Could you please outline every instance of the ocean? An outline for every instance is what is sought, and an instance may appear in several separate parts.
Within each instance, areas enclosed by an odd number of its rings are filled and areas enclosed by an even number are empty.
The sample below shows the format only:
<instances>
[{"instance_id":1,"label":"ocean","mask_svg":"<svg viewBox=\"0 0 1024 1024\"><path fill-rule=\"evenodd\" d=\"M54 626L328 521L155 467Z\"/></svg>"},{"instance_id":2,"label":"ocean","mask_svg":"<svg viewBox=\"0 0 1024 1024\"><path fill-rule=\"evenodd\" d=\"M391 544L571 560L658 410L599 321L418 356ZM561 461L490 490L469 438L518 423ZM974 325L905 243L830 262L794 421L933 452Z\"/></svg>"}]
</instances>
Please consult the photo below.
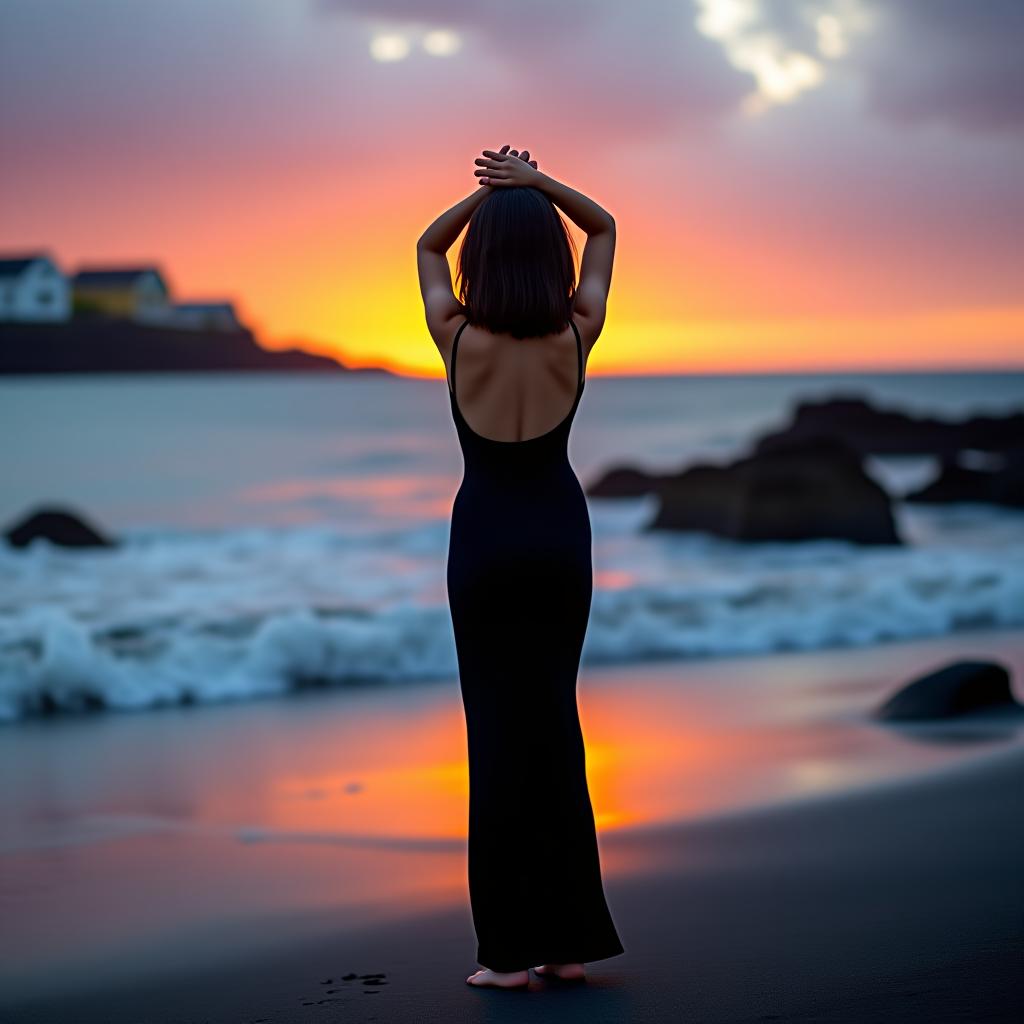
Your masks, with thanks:
<instances>
[{"instance_id":1,"label":"ocean","mask_svg":"<svg viewBox=\"0 0 1024 1024\"><path fill-rule=\"evenodd\" d=\"M114 550L74 551L38 542L23 550L0 546L0 720L12 722L49 710L126 709L253 698L323 685L386 684L455 676L458 667L444 587L449 516L463 468L444 381L369 375L336 376L297 374L30 377L0 380L0 521L5 529L40 504L67 506L124 542ZM895 507L904 548L865 548L838 541L738 543L704 534L644 533L656 502L589 499L594 537L595 592L583 663L596 664L875 645L891 640L1024 624L1024 513L978 505ZM912 412L952 417L1024 409L1024 373L846 374L589 378L570 442L570 457L583 485L615 465L674 471L697 460L723 463L746 452L756 436L783 427L795 401L845 395ZM932 477L934 459L869 458L867 470L898 496Z\"/></svg>"}]
</instances>

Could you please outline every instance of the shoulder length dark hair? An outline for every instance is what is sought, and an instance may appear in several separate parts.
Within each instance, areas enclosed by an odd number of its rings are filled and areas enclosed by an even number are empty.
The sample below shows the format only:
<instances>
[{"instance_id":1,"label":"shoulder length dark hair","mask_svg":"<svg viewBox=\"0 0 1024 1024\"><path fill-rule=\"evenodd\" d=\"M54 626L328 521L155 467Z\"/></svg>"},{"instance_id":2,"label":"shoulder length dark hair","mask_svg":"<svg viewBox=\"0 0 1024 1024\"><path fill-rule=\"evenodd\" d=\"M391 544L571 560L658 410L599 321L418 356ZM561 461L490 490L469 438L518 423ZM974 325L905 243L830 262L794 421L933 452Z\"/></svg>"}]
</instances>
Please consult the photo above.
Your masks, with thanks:
<instances>
[{"instance_id":1,"label":"shoulder length dark hair","mask_svg":"<svg viewBox=\"0 0 1024 1024\"><path fill-rule=\"evenodd\" d=\"M566 328L572 314L576 287L576 249L573 238L553 202L543 192L531 187L498 187L473 212L458 254L457 273L458 297L468 321L491 332L522 338L559 333Z\"/></svg>"}]
</instances>

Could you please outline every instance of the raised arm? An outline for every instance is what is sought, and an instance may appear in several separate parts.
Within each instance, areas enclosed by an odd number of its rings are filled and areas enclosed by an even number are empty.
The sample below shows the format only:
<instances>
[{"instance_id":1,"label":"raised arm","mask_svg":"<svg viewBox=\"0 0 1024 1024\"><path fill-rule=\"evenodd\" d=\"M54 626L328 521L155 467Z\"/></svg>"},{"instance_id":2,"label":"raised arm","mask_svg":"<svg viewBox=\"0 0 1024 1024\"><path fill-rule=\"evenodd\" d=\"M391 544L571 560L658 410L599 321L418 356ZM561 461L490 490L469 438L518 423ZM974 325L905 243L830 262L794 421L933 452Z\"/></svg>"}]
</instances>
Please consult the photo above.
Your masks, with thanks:
<instances>
[{"instance_id":1,"label":"raised arm","mask_svg":"<svg viewBox=\"0 0 1024 1024\"><path fill-rule=\"evenodd\" d=\"M613 216L588 197L545 174L541 174L541 179L537 186L545 194L588 235L581 259L579 281L576 290L574 308L577 319L585 321L584 334L589 338L591 348L600 334L606 318L607 299L610 289L616 240L616 226Z\"/></svg>"},{"instance_id":2,"label":"raised arm","mask_svg":"<svg viewBox=\"0 0 1024 1024\"><path fill-rule=\"evenodd\" d=\"M430 334L442 352L447 348L452 321L462 313L462 308L454 292L449 264L446 254L468 222L473 212L493 189L482 186L440 215L423 233L417 241L417 268L426 321Z\"/></svg>"},{"instance_id":3,"label":"raised arm","mask_svg":"<svg viewBox=\"0 0 1024 1024\"><path fill-rule=\"evenodd\" d=\"M417 240L417 250L445 254L454 243L469 220L473 212L493 189L487 185L476 190L436 218Z\"/></svg>"},{"instance_id":4,"label":"raised arm","mask_svg":"<svg viewBox=\"0 0 1024 1024\"><path fill-rule=\"evenodd\" d=\"M583 321L591 347L601 332L605 319L607 299L610 288L616 239L616 225L612 215L588 197L546 174L500 153L484 149L483 156L475 161L479 166L475 173L485 184L498 187L527 186L536 188L544 193L588 236L581 259L580 276L575 298L575 314Z\"/></svg>"},{"instance_id":5,"label":"raised arm","mask_svg":"<svg viewBox=\"0 0 1024 1024\"><path fill-rule=\"evenodd\" d=\"M606 232L614 232L615 224L612 215L590 198L538 170L538 179L534 187L545 193L561 209L589 236L596 235Z\"/></svg>"}]
</instances>

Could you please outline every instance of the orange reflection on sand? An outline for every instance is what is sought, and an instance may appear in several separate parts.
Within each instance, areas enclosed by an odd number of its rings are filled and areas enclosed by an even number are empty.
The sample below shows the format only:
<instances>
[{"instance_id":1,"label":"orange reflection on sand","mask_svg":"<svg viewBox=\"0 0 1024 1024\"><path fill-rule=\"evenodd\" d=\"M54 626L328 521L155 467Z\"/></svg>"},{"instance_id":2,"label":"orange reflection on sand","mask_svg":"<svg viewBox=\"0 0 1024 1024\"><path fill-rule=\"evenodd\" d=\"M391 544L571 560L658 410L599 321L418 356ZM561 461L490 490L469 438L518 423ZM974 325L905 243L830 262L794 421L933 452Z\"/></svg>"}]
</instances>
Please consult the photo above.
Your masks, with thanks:
<instances>
[{"instance_id":1,"label":"orange reflection on sand","mask_svg":"<svg viewBox=\"0 0 1024 1024\"><path fill-rule=\"evenodd\" d=\"M242 776L209 775L197 796L199 817L204 821L256 823L262 828L285 835L378 839L384 842L456 842L466 837L469 787L463 711L457 700L407 707L398 693L381 705L379 715L331 715L305 722L301 731L290 730L264 747L264 755ZM724 701L676 685L637 701L626 688L581 690L580 713L586 742L588 783L599 829L613 830L689 817L701 812L744 802L758 785L751 777L765 777L765 788L796 788L808 778L795 764L827 761L835 746L820 749L822 728L767 729L743 726L726 714Z\"/></svg>"},{"instance_id":2,"label":"orange reflection on sand","mask_svg":"<svg viewBox=\"0 0 1024 1024\"><path fill-rule=\"evenodd\" d=\"M434 688L404 688L343 695L329 713L303 716L300 727L245 738L261 755L239 758L237 771L204 771L193 795L195 816L204 823L255 825L270 838L396 850L406 847L461 853L467 833L469 788L464 715L455 693L440 701ZM725 677L690 686L682 673L671 673L663 685L647 680L641 699L619 680L616 685L580 686L580 711L587 752L587 775L597 827L605 833L681 820L776 798L839 787L865 772L865 748L876 734L800 716L792 707L784 722L750 689L735 689Z\"/></svg>"},{"instance_id":3,"label":"orange reflection on sand","mask_svg":"<svg viewBox=\"0 0 1024 1024\"><path fill-rule=\"evenodd\" d=\"M686 817L730 795L721 792L722 782L714 783L722 765L733 767L752 752L750 737L712 731L700 708L692 708L687 716L666 715L657 707L637 707L627 694L603 693L589 696L581 713L586 742L588 782L598 828L612 830Z\"/></svg>"},{"instance_id":4,"label":"orange reflection on sand","mask_svg":"<svg viewBox=\"0 0 1024 1024\"><path fill-rule=\"evenodd\" d=\"M198 816L207 821L254 821L272 832L344 838L378 839L384 842L456 842L466 837L469 790L464 718L457 700L406 708L397 694L382 709L378 720L361 713L348 722L340 714L304 723L302 735L288 731L289 742L276 741L242 779L209 777L198 798L203 804ZM626 689L582 691L580 710L586 743L588 780L598 828L608 831L687 817L706 809L735 804L751 789L750 776L773 764L792 773L792 754L780 748L795 743L792 733L740 728L724 719L721 702L677 689L638 703Z\"/></svg>"},{"instance_id":5,"label":"orange reflection on sand","mask_svg":"<svg viewBox=\"0 0 1024 1024\"><path fill-rule=\"evenodd\" d=\"M840 722L826 721L791 707L784 721L771 708L773 680L765 672L764 693L732 689L724 678L718 691L705 680L700 688L688 687L679 678L663 688L646 688L641 701L625 687L585 690L580 712L588 751L588 779L598 827L609 831L683 820L778 800L834 790L892 773L892 759L870 757L882 745L900 747L899 740ZM907 756L919 761L923 754L912 749Z\"/></svg>"},{"instance_id":6,"label":"orange reflection on sand","mask_svg":"<svg viewBox=\"0 0 1024 1024\"><path fill-rule=\"evenodd\" d=\"M411 763L403 766L377 765L360 769L358 784L343 776L312 776L283 778L274 785L273 794L277 797L272 806L273 826L285 830L348 833L392 839L458 839L465 836L468 799L468 767L464 761Z\"/></svg>"}]
</instances>

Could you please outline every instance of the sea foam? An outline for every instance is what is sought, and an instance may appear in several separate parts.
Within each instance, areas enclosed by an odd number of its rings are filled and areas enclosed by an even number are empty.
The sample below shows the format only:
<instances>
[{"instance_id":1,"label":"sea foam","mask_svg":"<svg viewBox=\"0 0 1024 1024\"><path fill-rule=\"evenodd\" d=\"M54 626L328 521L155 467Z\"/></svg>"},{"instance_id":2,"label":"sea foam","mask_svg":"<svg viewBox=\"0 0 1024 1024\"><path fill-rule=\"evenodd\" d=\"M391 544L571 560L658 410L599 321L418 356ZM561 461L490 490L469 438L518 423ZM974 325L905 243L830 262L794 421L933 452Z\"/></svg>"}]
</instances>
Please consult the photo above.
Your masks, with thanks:
<instances>
[{"instance_id":1,"label":"sea foam","mask_svg":"<svg viewBox=\"0 0 1024 1024\"><path fill-rule=\"evenodd\" d=\"M348 535L327 526L218 532L128 531L123 545L112 550L75 551L37 542L24 550L0 549L0 720L13 721L36 714L238 700L323 685L386 684L457 676L457 660L445 590L446 522L375 534ZM640 528L651 512L648 502L593 503L595 587L583 662L592 664L863 645L974 628L1024 624L1024 517L975 507L900 510L906 547L861 547L837 541L743 544L699 534L644 533Z\"/></svg>"}]
</instances>

